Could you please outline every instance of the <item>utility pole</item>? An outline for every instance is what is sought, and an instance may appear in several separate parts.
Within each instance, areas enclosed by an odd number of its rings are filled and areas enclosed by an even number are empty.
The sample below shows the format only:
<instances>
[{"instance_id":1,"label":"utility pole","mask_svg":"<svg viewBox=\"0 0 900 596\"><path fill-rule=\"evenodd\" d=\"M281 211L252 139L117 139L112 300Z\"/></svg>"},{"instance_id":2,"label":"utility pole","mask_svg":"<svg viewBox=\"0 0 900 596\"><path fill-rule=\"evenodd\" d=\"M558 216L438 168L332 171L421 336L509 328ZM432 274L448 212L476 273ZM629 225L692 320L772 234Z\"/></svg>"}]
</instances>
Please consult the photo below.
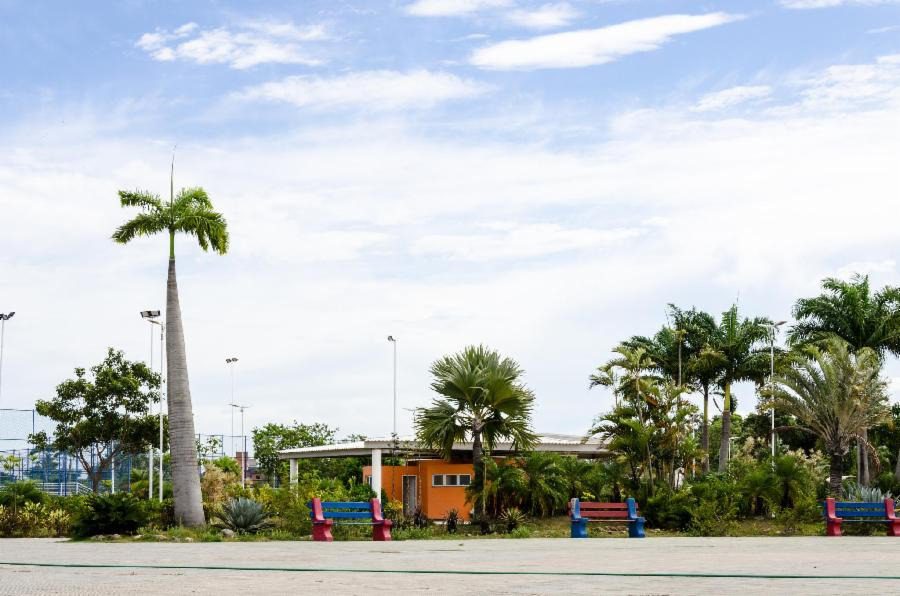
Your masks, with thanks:
<instances>
[{"instance_id":1,"label":"utility pole","mask_svg":"<svg viewBox=\"0 0 900 596\"><path fill-rule=\"evenodd\" d=\"M3 353L4 346L5 326L6 321L10 320L15 315L15 311L5 314L0 312L0 403L2 403L2 375Z\"/></svg>"}]
</instances>

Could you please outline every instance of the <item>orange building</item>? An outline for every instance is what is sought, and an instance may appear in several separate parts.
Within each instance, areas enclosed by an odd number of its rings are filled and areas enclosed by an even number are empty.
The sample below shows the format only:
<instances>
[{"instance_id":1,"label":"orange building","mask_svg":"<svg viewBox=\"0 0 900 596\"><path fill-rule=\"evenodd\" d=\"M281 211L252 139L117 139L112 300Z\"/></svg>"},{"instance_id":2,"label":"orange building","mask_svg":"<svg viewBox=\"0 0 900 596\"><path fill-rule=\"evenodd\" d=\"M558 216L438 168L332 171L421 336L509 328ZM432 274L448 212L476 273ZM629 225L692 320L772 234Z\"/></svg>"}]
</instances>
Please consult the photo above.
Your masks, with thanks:
<instances>
[{"instance_id":1,"label":"orange building","mask_svg":"<svg viewBox=\"0 0 900 596\"><path fill-rule=\"evenodd\" d=\"M404 515L412 515L418 508L428 519L444 519L450 509L456 509L461 519L471 519L471 504L466 502L465 490L473 479L472 446L470 442L458 443L454 445L452 458L448 461L439 458L414 440L368 439L363 441L285 450L280 452L280 458L289 460L291 481L295 483L297 475L297 463L299 459L341 457L371 457L372 465L364 466L362 472L364 480L379 494L383 490L389 499L403 502ZM595 440L584 441L582 437L568 435L542 434L533 450L587 458L602 457L608 453L602 442ZM508 443L496 445L491 455L501 457L514 453L514 446ZM382 465L382 456L392 455L404 460L406 465Z\"/></svg>"}]
</instances>

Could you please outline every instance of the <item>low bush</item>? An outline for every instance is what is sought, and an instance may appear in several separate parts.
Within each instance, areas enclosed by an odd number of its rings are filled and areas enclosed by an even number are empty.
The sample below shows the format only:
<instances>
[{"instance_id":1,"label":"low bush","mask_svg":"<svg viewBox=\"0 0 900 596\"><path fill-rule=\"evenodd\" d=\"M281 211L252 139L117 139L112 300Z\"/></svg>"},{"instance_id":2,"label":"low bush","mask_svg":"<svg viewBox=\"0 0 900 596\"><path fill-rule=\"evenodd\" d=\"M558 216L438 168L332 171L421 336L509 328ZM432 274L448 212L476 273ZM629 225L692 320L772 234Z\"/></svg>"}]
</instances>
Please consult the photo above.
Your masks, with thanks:
<instances>
[{"instance_id":1,"label":"low bush","mask_svg":"<svg viewBox=\"0 0 900 596\"><path fill-rule=\"evenodd\" d=\"M144 503L128 493L93 495L88 497L87 502L75 521L73 531L76 537L87 537L104 534L133 534L148 522L148 514Z\"/></svg>"}]
</instances>

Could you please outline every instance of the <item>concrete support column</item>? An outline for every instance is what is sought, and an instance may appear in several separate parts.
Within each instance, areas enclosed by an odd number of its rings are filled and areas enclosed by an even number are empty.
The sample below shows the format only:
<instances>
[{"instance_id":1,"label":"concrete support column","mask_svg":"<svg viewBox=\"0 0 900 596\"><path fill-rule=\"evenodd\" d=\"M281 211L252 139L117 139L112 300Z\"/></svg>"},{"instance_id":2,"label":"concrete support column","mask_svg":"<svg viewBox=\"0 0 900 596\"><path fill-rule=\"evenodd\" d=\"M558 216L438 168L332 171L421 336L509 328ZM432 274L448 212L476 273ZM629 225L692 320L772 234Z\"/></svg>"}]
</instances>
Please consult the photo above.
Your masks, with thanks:
<instances>
[{"instance_id":1,"label":"concrete support column","mask_svg":"<svg viewBox=\"0 0 900 596\"><path fill-rule=\"evenodd\" d=\"M372 449L372 464L371 468L372 472L371 479L372 479L371 486L373 490L376 494L377 498L381 499L382 479L382 466L381 461L382 449Z\"/></svg>"},{"instance_id":2,"label":"concrete support column","mask_svg":"<svg viewBox=\"0 0 900 596\"><path fill-rule=\"evenodd\" d=\"M298 459L289 459L289 480L290 484L296 484L298 481Z\"/></svg>"}]
</instances>

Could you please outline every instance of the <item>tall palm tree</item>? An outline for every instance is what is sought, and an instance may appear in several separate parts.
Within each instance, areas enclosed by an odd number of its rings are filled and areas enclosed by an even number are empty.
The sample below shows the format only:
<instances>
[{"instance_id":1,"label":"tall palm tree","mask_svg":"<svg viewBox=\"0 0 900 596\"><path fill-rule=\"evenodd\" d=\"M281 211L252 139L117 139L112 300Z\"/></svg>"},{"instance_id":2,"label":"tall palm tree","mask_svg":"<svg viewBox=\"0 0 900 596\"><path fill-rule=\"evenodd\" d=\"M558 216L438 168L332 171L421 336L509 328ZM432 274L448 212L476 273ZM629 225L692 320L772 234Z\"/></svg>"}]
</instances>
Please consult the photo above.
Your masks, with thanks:
<instances>
[{"instance_id":1,"label":"tall palm tree","mask_svg":"<svg viewBox=\"0 0 900 596\"><path fill-rule=\"evenodd\" d=\"M798 322L789 330L788 339L792 345L810 344L836 337L846 341L852 351L868 348L876 352L882 360L888 353L900 357L900 288L888 286L873 294L871 290L868 277L856 274L849 282L828 277L822 284L824 292L816 297L797 300L792 313ZM870 482L867 450L868 434L864 428L859 446L860 475L858 481L865 486ZM900 480L900 453L898 453L898 461L895 473Z\"/></svg>"},{"instance_id":2,"label":"tall palm tree","mask_svg":"<svg viewBox=\"0 0 900 596\"><path fill-rule=\"evenodd\" d=\"M433 378L431 388L439 397L434 400L431 407L417 409L415 422L418 437L423 444L438 451L449 460L454 443L470 439L473 445L474 491L480 490L484 480L484 450L491 452L498 441L510 439L520 450L529 450L538 440L531 427L531 416L535 396L521 380L524 372L514 359L501 357L499 353L484 346L469 346L460 352L443 357L432 364L430 372Z\"/></svg>"},{"instance_id":3,"label":"tall palm tree","mask_svg":"<svg viewBox=\"0 0 900 596\"><path fill-rule=\"evenodd\" d=\"M767 374L767 361L764 353L759 349L768 337L767 325L770 321L764 318L740 319L737 305L728 310L724 312L715 339L714 349L721 354L723 362L717 381L724 394L722 413L722 434L719 453L719 472L726 471L728 463L728 449L730 440L732 403L731 396L733 383L744 381L753 381L761 385Z\"/></svg>"},{"instance_id":4,"label":"tall palm tree","mask_svg":"<svg viewBox=\"0 0 900 596\"><path fill-rule=\"evenodd\" d=\"M163 202L158 195L142 191L118 191L121 207L138 207L142 211L118 228L111 237L115 241L124 245L137 237L168 233L169 251L166 311L166 341L169 407L169 432L176 519L186 526L197 526L205 523L199 478L198 461L184 338L176 277L175 254L175 234L182 233L193 236L204 251L211 249L220 254L227 252L229 240L226 222L222 214L216 212L206 192L200 187L183 189L175 196L172 171L169 202Z\"/></svg>"},{"instance_id":5,"label":"tall palm tree","mask_svg":"<svg viewBox=\"0 0 900 596\"><path fill-rule=\"evenodd\" d=\"M724 365L724 356L713 347L718 330L714 316L691 307L688 311L669 303L667 311L669 326L664 327L652 338L636 336L627 341L625 345L645 347L655 365L656 372L684 386L687 391L696 391L703 394L704 412L701 428L701 446L704 452L704 471L709 472L709 394Z\"/></svg>"},{"instance_id":6,"label":"tall palm tree","mask_svg":"<svg viewBox=\"0 0 900 596\"><path fill-rule=\"evenodd\" d=\"M829 489L832 496L840 496L843 460L853 440L859 441L864 430L886 419L888 410L887 383L880 376L881 364L877 352L868 348L852 351L848 343L837 338L825 339L821 346L806 346L781 373L771 401L776 408L796 417L802 428L817 435L822 441L830 457Z\"/></svg>"}]
</instances>

